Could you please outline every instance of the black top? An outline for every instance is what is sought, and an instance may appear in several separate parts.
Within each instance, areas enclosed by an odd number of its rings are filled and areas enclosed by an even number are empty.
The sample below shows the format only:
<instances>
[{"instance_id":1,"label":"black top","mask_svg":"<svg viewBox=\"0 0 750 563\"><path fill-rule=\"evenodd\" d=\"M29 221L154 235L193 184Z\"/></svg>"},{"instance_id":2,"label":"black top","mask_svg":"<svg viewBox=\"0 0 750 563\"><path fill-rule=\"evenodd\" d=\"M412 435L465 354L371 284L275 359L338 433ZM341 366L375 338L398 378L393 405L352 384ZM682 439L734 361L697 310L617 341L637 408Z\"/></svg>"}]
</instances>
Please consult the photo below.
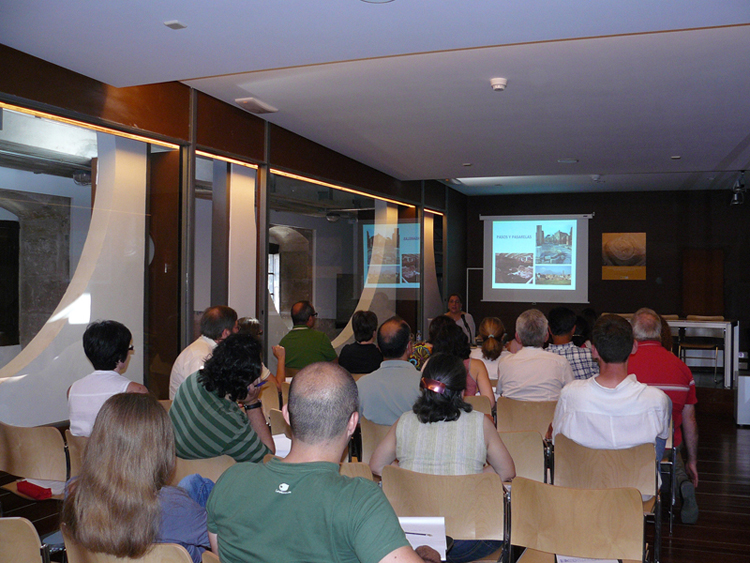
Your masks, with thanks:
<instances>
[{"instance_id":1,"label":"black top","mask_svg":"<svg viewBox=\"0 0 750 563\"><path fill-rule=\"evenodd\" d=\"M361 344L356 342L342 347L339 357L339 364L353 374L363 374L370 373L378 369L383 359L382 354L375 344Z\"/></svg>"}]
</instances>

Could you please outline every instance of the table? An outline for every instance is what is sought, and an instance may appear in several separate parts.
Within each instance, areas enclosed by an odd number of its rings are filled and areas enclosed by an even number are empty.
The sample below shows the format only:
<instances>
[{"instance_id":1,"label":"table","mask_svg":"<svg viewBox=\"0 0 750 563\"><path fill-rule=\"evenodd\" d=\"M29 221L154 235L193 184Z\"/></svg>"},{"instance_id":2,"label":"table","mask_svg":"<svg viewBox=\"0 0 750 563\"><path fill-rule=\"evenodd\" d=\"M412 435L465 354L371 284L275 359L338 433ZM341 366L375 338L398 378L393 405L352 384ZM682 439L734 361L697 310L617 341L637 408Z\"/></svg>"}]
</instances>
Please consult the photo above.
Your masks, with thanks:
<instances>
[{"instance_id":1,"label":"table","mask_svg":"<svg viewBox=\"0 0 750 563\"><path fill-rule=\"evenodd\" d=\"M709 321L679 319L677 320L668 320L669 327L688 330L692 329L717 329L723 331L724 341L723 361L724 369L724 388L731 389L736 381L737 375L739 368L739 322L735 320Z\"/></svg>"}]
</instances>

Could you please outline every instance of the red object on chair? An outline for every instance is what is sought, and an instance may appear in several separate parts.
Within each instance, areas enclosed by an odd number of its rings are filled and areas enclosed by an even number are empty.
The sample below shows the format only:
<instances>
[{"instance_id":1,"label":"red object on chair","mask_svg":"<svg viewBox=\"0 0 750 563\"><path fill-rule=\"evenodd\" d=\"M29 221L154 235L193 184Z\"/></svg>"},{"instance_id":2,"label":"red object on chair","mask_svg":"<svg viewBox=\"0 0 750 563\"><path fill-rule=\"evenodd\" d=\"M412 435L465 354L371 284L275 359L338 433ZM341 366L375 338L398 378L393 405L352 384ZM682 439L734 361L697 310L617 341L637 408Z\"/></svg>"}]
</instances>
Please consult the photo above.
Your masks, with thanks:
<instances>
[{"instance_id":1,"label":"red object on chair","mask_svg":"<svg viewBox=\"0 0 750 563\"><path fill-rule=\"evenodd\" d=\"M28 496L36 500L44 500L52 497L52 489L42 487L24 480L17 482L16 487L19 492Z\"/></svg>"}]
</instances>

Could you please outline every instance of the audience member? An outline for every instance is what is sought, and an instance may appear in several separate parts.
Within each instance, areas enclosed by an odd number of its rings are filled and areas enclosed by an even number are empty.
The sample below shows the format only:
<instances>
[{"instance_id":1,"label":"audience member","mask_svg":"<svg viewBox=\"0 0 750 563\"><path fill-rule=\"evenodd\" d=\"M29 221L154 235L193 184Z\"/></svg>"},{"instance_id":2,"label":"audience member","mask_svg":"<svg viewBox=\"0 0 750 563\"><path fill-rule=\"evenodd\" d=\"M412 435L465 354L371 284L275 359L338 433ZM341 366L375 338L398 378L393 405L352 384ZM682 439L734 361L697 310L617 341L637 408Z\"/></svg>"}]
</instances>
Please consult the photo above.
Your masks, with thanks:
<instances>
[{"instance_id":1,"label":"audience member","mask_svg":"<svg viewBox=\"0 0 750 563\"><path fill-rule=\"evenodd\" d=\"M179 388L169 412L175 430L176 450L179 457L187 459L208 458L226 454L238 461L261 461L267 453L275 453L274 443L261 408L259 379L261 372L261 345L255 337L245 334L234 334L219 343L203 369L189 376Z\"/></svg>"},{"instance_id":2,"label":"audience member","mask_svg":"<svg viewBox=\"0 0 750 563\"><path fill-rule=\"evenodd\" d=\"M476 327L472 315L462 310L462 302L461 297L457 294L450 294L448 301L448 312L444 314L452 319L459 326L466 336L471 346L474 342L476 331Z\"/></svg>"},{"instance_id":3,"label":"audience member","mask_svg":"<svg viewBox=\"0 0 750 563\"><path fill-rule=\"evenodd\" d=\"M572 341L576 326L576 314L571 310L565 307L555 307L548 313L549 330L552 342L547 348L547 351L563 356L569 361L575 379L586 379L599 374L599 365L592 357L590 349L577 347Z\"/></svg>"},{"instance_id":4,"label":"audience member","mask_svg":"<svg viewBox=\"0 0 750 563\"><path fill-rule=\"evenodd\" d=\"M378 344L384 359L379 369L357 380L360 414L376 424L391 425L398 419L401 414L409 410L419 395L420 372L407 360L411 351L410 326L400 317L394 316L384 322L378 330L377 336Z\"/></svg>"},{"instance_id":5,"label":"audience member","mask_svg":"<svg viewBox=\"0 0 750 563\"><path fill-rule=\"evenodd\" d=\"M174 399L178 388L188 376L202 368L206 359L210 356L217 344L230 335L238 331L237 314L232 308L224 306L208 307L203 313L200 322L200 328L201 336L182 351L174 362L170 375L169 398Z\"/></svg>"},{"instance_id":6,"label":"audience member","mask_svg":"<svg viewBox=\"0 0 750 563\"><path fill-rule=\"evenodd\" d=\"M379 368L383 358L382 353L374 343L378 326L378 319L374 312L368 311L356 311L352 317L352 326L354 334L355 342L342 347L339 357L339 364L353 374L371 373Z\"/></svg>"},{"instance_id":7,"label":"audience member","mask_svg":"<svg viewBox=\"0 0 750 563\"><path fill-rule=\"evenodd\" d=\"M635 375L639 382L659 388L667 394L672 402L672 415L674 431L674 445L679 448L675 461L675 470L678 490L682 497L681 516L683 523L690 524L697 522L698 510L695 494L695 488L698 484L697 458L698 430L695 416L696 392L694 379L689 367L672 353L662 346L662 319L654 310L642 308L635 313L631 320L637 347L636 353L629 360L629 371ZM687 463L683 462L682 451L687 453Z\"/></svg>"},{"instance_id":8,"label":"audience member","mask_svg":"<svg viewBox=\"0 0 750 563\"><path fill-rule=\"evenodd\" d=\"M298 370L309 364L321 361L337 361L337 355L331 344L330 340L326 334L313 328L315 325L318 314L308 301L299 301L292 306L291 313L293 327L281 340L278 344L284 347L286 352L285 363L286 368Z\"/></svg>"},{"instance_id":9,"label":"audience member","mask_svg":"<svg viewBox=\"0 0 750 563\"><path fill-rule=\"evenodd\" d=\"M498 363L502 354L506 355L510 352L504 351L504 345L505 329L501 320L496 317L486 317L481 322L479 328L479 334L482 339L482 344L481 348L471 349L470 358L481 360L484 364L488 373L490 380L497 378Z\"/></svg>"},{"instance_id":10,"label":"audience member","mask_svg":"<svg viewBox=\"0 0 750 563\"><path fill-rule=\"evenodd\" d=\"M295 376L290 389L288 404L282 409L292 431L291 451L285 459L272 459L264 464L241 463L229 468L218 481L208 502L208 524L212 546L219 554L222 563L298 561L325 563L336 561L377 563L439 561L439 555L428 547L417 548L422 558L412 550L387 499L376 484L365 479L340 476L338 463L358 423L357 388L351 376L341 367L331 363L316 363L306 367Z\"/></svg>"},{"instance_id":11,"label":"audience member","mask_svg":"<svg viewBox=\"0 0 750 563\"><path fill-rule=\"evenodd\" d=\"M130 354L133 350L131 331L118 321L106 320L91 323L83 334L83 346L85 354L94 367L95 371L83 378L74 382L68 390L68 402L70 426L71 433L76 436L90 436L98 412L109 397L119 393L149 393L146 387L121 375L127 370Z\"/></svg>"},{"instance_id":12,"label":"audience member","mask_svg":"<svg viewBox=\"0 0 750 563\"><path fill-rule=\"evenodd\" d=\"M272 351L277 360L277 372L274 377L270 371L263 362L261 369L261 381L265 381L270 378L280 391L283 382L285 381L285 349L281 346L277 345L272 347ZM262 342L263 329L258 319L251 317L244 317L238 320L238 332L242 334L248 334L255 337L260 342Z\"/></svg>"},{"instance_id":13,"label":"audience member","mask_svg":"<svg viewBox=\"0 0 750 563\"><path fill-rule=\"evenodd\" d=\"M516 321L516 332L515 337L516 345L522 346L518 351L501 359L498 365L498 376L497 393L508 398L529 401L552 401L557 400L563 387L574 379L570 364L564 357L545 351L543 347L548 337L548 321L540 310L530 309L521 314Z\"/></svg>"},{"instance_id":14,"label":"audience member","mask_svg":"<svg viewBox=\"0 0 750 563\"><path fill-rule=\"evenodd\" d=\"M515 476L515 466L494 425L488 418L464 402L463 398L467 377L463 362L456 356L436 352L424 368L421 395L414 404L412 410L403 414L393 426L371 457L370 466L374 474L380 475L384 466L398 460L400 467L422 473L441 475L465 475L483 473L485 464L489 464L487 471L494 471L507 482ZM448 562L473 561L494 552L503 542L475 540L457 540L448 555Z\"/></svg>"},{"instance_id":15,"label":"audience member","mask_svg":"<svg viewBox=\"0 0 750 563\"><path fill-rule=\"evenodd\" d=\"M661 459L669 429L670 404L667 396L660 390L637 381L636 376L628 372L628 358L636 349L632 328L626 320L617 315L604 315L597 321L592 333L592 353L600 365L600 375L589 379L573 381L562 390L556 409L552 426L553 435L562 434L584 446L596 449L624 449L647 443L655 443L657 450L657 459Z\"/></svg>"},{"instance_id":16,"label":"audience member","mask_svg":"<svg viewBox=\"0 0 750 563\"><path fill-rule=\"evenodd\" d=\"M467 373L467 381L465 387L465 396L473 396L478 394L488 398L493 409L496 402L485 364L480 360L470 358L471 349L465 335L456 324L450 323L443 326L435 338L433 345L433 354L440 353L452 354L462 360ZM428 360L425 366L429 364Z\"/></svg>"},{"instance_id":17,"label":"audience member","mask_svg":"<svg viewBox=\"0 0 750 563\"><path fill-rule=\"evenodd\" d=\"M80 474L69 482L62 512L62 521L74 540L90 551L101 552L118 557L141 558L154 543L177 543L186 548L195 563L200 563L202 552L209 546L206 513L182 488L167 486L175 468L175 450L173 430L166 412L153 396L140 394L118 394L109 398L101 408L86 447Z\"/></svg>"},{"instance_id":18,"label":"audience member","mask_svg":"<svg viewBox=\"0 0 750 563\"><path fill-rule=\"evenodd\" d=\"M429 327L427 338L425 342L415 344L410 355L409 360L418 370L421 370L432 352L434 340L441 328L447 324L455 324L455 321L446 315L441 315L431 320Z\"/></svg>"}]
</instances>

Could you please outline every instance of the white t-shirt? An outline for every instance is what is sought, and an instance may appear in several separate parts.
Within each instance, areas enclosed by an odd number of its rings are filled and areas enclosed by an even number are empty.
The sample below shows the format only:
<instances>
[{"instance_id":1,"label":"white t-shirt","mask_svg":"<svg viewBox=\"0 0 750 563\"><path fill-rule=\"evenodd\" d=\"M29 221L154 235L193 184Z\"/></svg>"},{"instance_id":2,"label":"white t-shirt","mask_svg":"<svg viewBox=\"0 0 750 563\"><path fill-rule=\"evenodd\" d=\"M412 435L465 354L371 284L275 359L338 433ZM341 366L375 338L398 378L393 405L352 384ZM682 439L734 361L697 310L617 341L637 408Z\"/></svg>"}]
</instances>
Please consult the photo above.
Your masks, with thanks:
<instances>
[{"instance_id":1,"label":"white t-shirt","mask_svg":"<svg viewBox=\"0 0 750 563\"><path fill-rule=\"evenodd\" d=\"M557 401L563 387L575 379L570 364L566 358L536 347L524 347L516 353L501 357L498 364L498 376L497 393L508 398L527 401Z\"/></svg>"},{"instance_id":2,"label":"white t-shirt","mask_svg":"<svg viewBox=\"0 0 750 563\"><path fill-rule=\"evenodd\" d=\"M186 378L203 367L206 358L212 355L213 351L217 344L215 341L202 335L182 351L174 362L170 375L169 398L173 400L179 387Z\"/></svg>"},{"instance_id":3,"label":"white t-shirt","mask_svg":"<svg viewBox=\"0 0 750 563\"><path fill-rule=\"evenodd\" d=\"M70 389L68 399L70 426L71 435L80 436L90 436L97 414L106 400L116 394L126 392L127 388L132 381L115 371L105 370L98 370L73 383Z\"/></svg>"}]
</instances>

